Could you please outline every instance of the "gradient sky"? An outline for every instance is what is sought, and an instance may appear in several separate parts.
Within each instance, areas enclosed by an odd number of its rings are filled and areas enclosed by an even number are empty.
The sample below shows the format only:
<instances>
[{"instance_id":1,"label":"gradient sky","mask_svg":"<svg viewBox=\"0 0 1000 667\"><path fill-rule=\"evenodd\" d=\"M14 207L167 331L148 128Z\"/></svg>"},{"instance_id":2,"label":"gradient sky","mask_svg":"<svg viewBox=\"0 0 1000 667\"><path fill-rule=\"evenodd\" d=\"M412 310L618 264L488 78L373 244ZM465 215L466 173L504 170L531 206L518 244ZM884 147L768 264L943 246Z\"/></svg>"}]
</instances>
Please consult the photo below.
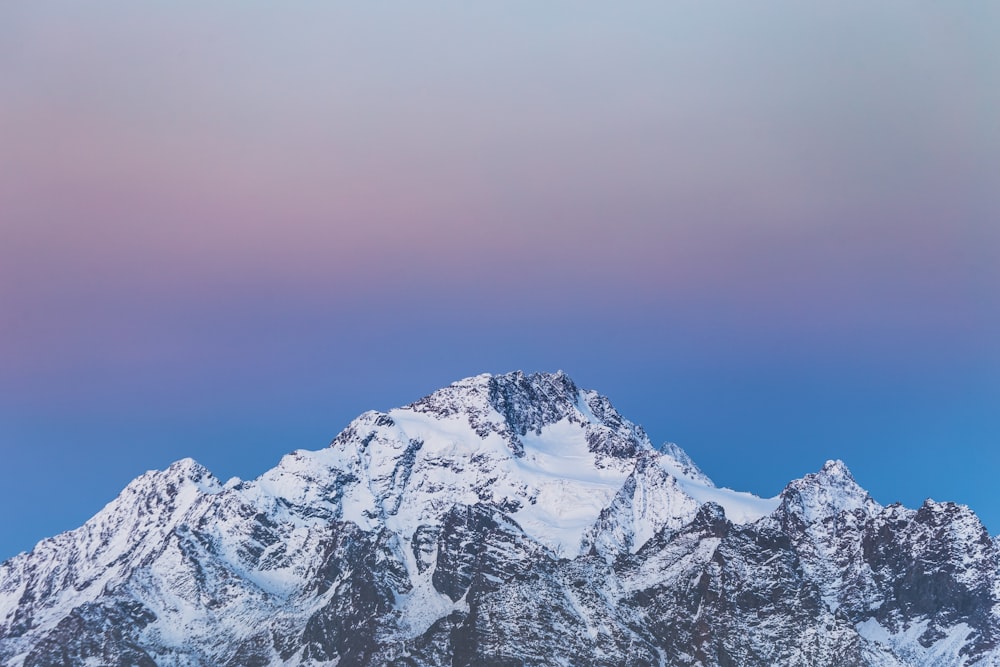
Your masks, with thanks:
<instances>
[{"instance_id":1,"label":"gradient sky","mask_svg":"<svg viewBox=\"0 0 1000 667\"><path fill-rule=\"evenodd\" d=\"M405 404L456 379L484 372L566 370L580 385L600 390L655 440L679 442L717 483L770 496L830 458L842 458L879 502L918 506L925 497L967 503L1000 533L1000 41L1000 4L984 2L662 2L344 3L239 1L146 3L41 0L0 5L0 560L32 547L39 538L78 526L141 472L190 455L221 476L256 477L291 449L324 447L357 413Z\"/></svg>"}]
</instances>

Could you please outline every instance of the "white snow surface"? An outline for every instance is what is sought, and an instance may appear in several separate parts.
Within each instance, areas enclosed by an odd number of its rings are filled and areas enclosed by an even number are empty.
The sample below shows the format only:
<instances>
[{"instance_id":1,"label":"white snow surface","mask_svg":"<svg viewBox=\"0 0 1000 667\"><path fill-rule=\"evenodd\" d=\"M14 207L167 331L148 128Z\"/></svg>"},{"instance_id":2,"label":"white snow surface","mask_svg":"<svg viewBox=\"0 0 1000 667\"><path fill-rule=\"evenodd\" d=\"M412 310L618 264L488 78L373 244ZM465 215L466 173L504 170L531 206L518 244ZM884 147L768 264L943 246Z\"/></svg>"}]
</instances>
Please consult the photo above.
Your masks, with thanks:
<instances>
[{"instance_id":1,"label":"white snow surface","mask_svg":"<svg viewBox=\"0 0 1000 667\"><path fill-rule=\"evenodd\" d=\"M467 414L475 409L486 423L501 424L505 418L488 405L458 406L446 417L410 407L363 414L348 428L358 435L316 452L299 451L283 458L279 466L252 483L247 491L262 501L266 497L283 499L291 506L327 505L331 512L368 530L384 525L407 541L419 525L434 523L454 503L491 502L517 508L510 513L527 535L561 556L572 557L581 551L581 539L636 468L633 458L616 458L591 451L587 441L587 426L604 426L587 406L586 392L579 392L567 417L519 437L524 455L516 456L499 432L476 433ZM740 524L756 520L776 508L778 498L762 499L748 493L716 488L675 444L657 455L646 437L640 449L658 457L661 469L676 479L678 488L692 500L692 510L674 519L688 521L699 504L713 501L723 506L729 519ZM328 479L339 474L354 476L357 481L346 486L338 506L324 495ZM486 382L490 376L479 376L456 383L453 387ZM625 420L621 432L630 433L636 427Z\"/></svg>"},{"instance_id":2,"label":"white snow surface","mask_svg":"<svg viewBox=\"0 0 1000 667\"><path fill-rule=\"evenodd\" d=\"M970 664L966 656L962 655L962 650L973 631L971 627L964 623L959 623L945 630L944 636L926 647L922 645L919 639L929 626L929 622L924 620L913 623L903 630L893 633L872 618L855 626L860 636L867 640L889 648L893 655L905 665L919 665L923 667L963 667ZM999 660L993 656L989 656L985 659L975 663L982 667L997 665Z\"/></svg>"},{"instance_id":3,"label":"white snow surface","mask_svg":"<svg viewBox=\"0 0 1000 667\"><path fill-rule=\"evenodd\" d=\"M727 519L737 524L752 523L772 513L780 504L780 496L769 498L762 498L751 493L716 487L703 475L701 479L685 476L678 470L674 459L665 455L660 461L660 466L675 476L681 489L700 505L710 502L718 504L724 509Z\"/></svg>"}]
</instances>

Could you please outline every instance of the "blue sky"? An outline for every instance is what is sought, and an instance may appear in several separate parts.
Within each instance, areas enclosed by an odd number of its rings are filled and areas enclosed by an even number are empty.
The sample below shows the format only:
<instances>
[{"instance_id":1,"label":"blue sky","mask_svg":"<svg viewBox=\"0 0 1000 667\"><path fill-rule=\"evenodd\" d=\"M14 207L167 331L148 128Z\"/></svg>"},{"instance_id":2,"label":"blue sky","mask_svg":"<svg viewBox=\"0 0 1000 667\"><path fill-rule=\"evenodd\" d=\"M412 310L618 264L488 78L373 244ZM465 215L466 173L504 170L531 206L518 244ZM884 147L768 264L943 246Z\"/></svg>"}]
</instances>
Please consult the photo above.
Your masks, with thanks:
<instances>
[{"instance_id":1,"label":"blue sky","mask_svg":"<svg viewBox=\"0 0 1000 667\"><path fill-rule=\"evenodd\" d=\"M1000 506L993 492L1000 440L1000 96L1000 10L981 3L849 3L811 7L789 2L699 4L505 3L499 5L368 3L363 7L257 3L83 4L57 0L0 8L0 384L0 559L83 522L139 473L190 455L221 476L255 477L293 448L321 448L359 412L405 404L453 380L487 371L560 369L607 396L657 441L677 441L718 483L770 496L830 458L842 458L879 501L918 505L925 497L969 503L997 534Z\"/></svg>"}]
</instances>

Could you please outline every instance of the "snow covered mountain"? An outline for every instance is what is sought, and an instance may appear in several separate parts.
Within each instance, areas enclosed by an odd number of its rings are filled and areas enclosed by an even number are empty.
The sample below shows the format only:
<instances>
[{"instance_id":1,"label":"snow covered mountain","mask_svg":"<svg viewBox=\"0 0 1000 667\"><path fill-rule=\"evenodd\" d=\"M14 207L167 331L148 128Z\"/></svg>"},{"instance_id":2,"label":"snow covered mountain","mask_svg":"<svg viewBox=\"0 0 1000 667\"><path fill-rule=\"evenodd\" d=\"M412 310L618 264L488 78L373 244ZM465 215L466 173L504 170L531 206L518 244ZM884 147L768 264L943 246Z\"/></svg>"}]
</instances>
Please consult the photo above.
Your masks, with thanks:
<instances>
[{"instance_id":1,"label":"snow covered mountain","mask_svg":"<svg viewBox=\"0 0 1000 667\"><path fill-rule=\"evenodd\" d=\"M222 483L190 458L139 477L83 527L49 539L0 565L0 663L9 667L80 666L452 665L917 666L1000 665L1000 571L997 545L968 507L928 501L918 510L877 504L837 460L791 484L771 500L717 487L676 445L653 446L642 429L620 415L604 396L577 387L565 374L515 374L467 378L401 409L361 414L325 450L292 452L257 480Z\"/></svg>"}]
</instances>

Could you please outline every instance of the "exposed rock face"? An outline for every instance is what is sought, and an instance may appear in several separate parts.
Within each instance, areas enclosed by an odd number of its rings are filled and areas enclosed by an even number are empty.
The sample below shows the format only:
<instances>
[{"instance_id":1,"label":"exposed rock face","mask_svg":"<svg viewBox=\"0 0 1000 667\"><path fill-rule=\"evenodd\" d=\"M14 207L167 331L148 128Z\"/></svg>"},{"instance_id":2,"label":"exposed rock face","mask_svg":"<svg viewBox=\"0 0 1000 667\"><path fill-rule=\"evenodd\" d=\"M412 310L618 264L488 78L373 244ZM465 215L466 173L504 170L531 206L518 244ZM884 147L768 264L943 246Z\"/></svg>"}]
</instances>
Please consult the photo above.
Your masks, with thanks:
<instances>
[{"instance_id":1,"label":"exposed rock face","mask_svg":"<svg viewBox=\"0 0 1000 667\"><path fill-rule=\"evenodd\" d=\"M792 483L774 500L717 488L676 444L654 449L643 430L622 417L602 395L579 389L565 374L512 374L464 379L405 408L361 415L324 450L293 452L257 480L222 484L191 459L139 477L90 521L0 565L0 664L16 667L66 666L467 665L873 666L1000 665L1000 585L998 547L969 508L929 500L918 510L876 504L839 461Z\"/></svg>"}]
</instances>

